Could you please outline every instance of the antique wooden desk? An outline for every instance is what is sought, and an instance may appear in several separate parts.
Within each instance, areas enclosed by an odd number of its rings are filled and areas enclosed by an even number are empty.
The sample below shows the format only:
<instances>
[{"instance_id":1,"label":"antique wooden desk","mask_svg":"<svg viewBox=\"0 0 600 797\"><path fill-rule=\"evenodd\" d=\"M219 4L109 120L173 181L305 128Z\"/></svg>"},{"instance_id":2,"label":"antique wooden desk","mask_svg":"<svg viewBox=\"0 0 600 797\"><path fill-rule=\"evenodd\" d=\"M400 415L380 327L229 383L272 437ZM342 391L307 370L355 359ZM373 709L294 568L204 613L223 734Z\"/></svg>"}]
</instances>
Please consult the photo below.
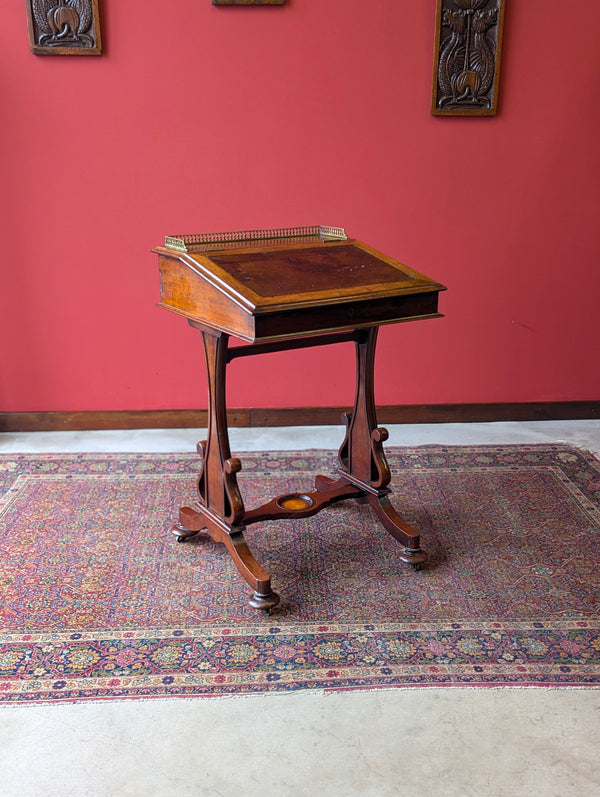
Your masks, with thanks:
<instances>
[{"instance_id":1,"label":"antique wooden desk","mask_svg":"<svg viewBox=\"0 0 600 797\"><path fill-rule=\"evenodd\" d=\"M190 325L202 333L208 377L209 413L207 440L197 444L201 459L197 503L180 509L178 522L172 529L180 542L206 529L214 540L224 543L239 571L254 590L249 605L268 610L279 603L279 596L272 590L270 577L254 557L244 537L245 527L254 522L308 517L339 500L358 499L368 502L387 531L400 542L399 559L418 569L427 556L420 546L419 533L404 521L389 502L390 472L382 446L389 433L377 427L374 394L374 356L379 325L438 316L438 294L444 287L358 241L347 238L342 228L307 227L277 230L166 237L165 246L156 247L160 271L161 301L159 306L186 317ZM231 457L226 417L226 366L234 358L341 342L353 342L356 350L356 389L352 414L345 415L346 434L338 454L337 479L316 475L314 491L282 495L255 509L246 509L235 477L242 467L239 459ZM250 345L228 347L232 334Z\"/></svg>"}]
</instances>

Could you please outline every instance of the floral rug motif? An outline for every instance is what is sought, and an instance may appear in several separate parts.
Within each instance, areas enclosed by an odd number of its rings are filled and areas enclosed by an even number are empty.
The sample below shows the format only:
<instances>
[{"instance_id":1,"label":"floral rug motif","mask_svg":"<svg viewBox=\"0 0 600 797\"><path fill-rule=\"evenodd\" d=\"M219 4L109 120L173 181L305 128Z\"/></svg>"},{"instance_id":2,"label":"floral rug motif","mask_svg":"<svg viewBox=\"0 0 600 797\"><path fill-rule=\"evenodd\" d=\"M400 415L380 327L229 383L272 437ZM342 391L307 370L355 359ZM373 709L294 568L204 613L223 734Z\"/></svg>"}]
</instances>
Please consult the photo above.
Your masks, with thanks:
<instances>
[{"instance_id":1,"label":"floral rug motif","mask_svg":"<svg viewBox=\"0 0 600 797\"><path fill-rule=\"evenodd\" d=\"M488 686L498 685L593 686L600 685L600 462L590 453L562 444L554 445L386 448L392 472L393 504L419 532L430 559L419 573L397 560L397 543L381 526L368 506L349 501L330 507L312 518L255 524L245 534L258 561L264 566L283 602L269 615L247 606L250 589L237 572L225 548L202 533L180 545L168 531L181 505L194 501L197 456L176 454L0 455L0 702L42 702L182 696L230 695L304 689L328 690L453 685ZM333 474L334 452L308 451L240 454L243 466L238 481L248 509L282 493L311 489L316 473Z\"/></svg>"}]
</instances>

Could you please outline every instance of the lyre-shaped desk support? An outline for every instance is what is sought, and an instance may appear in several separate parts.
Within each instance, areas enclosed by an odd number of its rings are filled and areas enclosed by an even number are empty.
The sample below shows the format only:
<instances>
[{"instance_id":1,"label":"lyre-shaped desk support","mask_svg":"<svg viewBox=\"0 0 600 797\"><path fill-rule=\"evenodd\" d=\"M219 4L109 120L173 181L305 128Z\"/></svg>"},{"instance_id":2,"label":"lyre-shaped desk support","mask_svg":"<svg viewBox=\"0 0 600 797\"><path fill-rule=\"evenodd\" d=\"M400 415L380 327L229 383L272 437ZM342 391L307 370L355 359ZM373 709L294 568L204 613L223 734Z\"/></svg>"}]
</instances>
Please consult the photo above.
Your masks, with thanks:
<instances>
[{"instance_id":1,"label":"lyre-shaped desk support","mask_svg":"<svg viewBox=\"0 0 600 797\"><path fill-rule=\"evenodd\" d=\"M389 501L391 473L382 447L388 436L387 430L377 427L374 393L374 363L378 326L350 331L228 348L229 335L189 319L190 325L202 332L208 377L209 413L207 440L197 444L201 462L197 485L198 501L180 509L178 523L172 529L180 542L206 529L214 540L225 544L238 570L254 591L249 603L256 608L269 610L279 603L279 596L272 590L270 576L255 559L244 537L245 526L261 521L308 517L336 502L347 499L359 499L368 502L385 528L400 544L399 559L418 569L427 557L420 547L419 533L402 519ZM241 470L241 460L231 457L226 416L226 365L236 357L336 343L353 340L356 351L356 388L353 412L345 415L346 435L338 453L337 480L321 475L316 476L314 491L280 496L257 508L246 511L235 475Z\"/></svg>"}]
</instances>

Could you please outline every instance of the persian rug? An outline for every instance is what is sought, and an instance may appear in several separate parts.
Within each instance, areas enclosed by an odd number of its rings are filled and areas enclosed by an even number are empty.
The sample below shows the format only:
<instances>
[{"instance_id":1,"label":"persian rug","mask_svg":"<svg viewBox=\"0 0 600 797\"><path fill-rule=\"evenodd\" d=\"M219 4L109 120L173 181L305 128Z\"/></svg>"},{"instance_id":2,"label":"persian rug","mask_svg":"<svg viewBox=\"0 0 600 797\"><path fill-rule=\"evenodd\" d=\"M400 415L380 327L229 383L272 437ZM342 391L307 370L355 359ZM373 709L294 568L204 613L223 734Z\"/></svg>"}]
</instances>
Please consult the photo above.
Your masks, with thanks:
<instances>
[{"instance_id":1,"label":"persian rug","mask_svg":"<svg viewBox=\"0 0 600 797\"><path fill-rule=\"evenodd\" d=\"M311 518L256 524L247 529L246 538L283 600L270 615L248 607L249 587L238 574L224 546L201 534L180 545L169 531L180 506L194 500L196 455L152 454L1 455L0 461L0 702L47 702L107 699L231 695L304 689L326 690L455 685L597 686L600 682L600 462L586 451L561 445L387 448L395 507L419 531L430 561L419 573L397 560L397 545L367 506L347 500ZM332 474L333 452L243 454L239 484L248 509L287 491L311 490L315 473Z\"/></svg>"}]
</instances>

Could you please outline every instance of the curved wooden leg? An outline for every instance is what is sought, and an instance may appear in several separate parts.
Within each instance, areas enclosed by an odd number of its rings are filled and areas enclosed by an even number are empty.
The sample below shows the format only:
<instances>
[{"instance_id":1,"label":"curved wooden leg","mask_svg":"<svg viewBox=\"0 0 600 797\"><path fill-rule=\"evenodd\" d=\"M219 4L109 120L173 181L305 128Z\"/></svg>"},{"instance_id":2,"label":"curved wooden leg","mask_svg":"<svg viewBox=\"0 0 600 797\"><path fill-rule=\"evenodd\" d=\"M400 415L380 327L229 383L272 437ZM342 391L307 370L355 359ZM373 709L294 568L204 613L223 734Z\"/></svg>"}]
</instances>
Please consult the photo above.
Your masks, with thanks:
<instances>
[{"instance_id":1,"label":"curved wooden leg","mask_svg":"<svg viewBox=\"0 0 600 797\"><path fill-rule=\"evenodd\" d=\"M181 507L178 524L171 529L181 543L205 528L214 540L224 544L238 570L254 591L249 603L254 608L269 610L279 603L280 598L271 588L270 577L255 559L244 538L244 503L237 484L236 475L241 469L240 460L231 457L228 435L226 412L226 367L228 360L228 336L206 328L194 322L189 322L202 332L208 380L209 416L207 440L199 443L197 449L201 459L200 471L197 482L199 502L190 507Z\"/></svg>"},{"instance_id":2,"label":"curved wooden leg","mask_svg":"<svg viewBox=\"0 0 600 797\"><path fill-rule=\"evenodd\" d=\"M339 489L346 485L348 489L348 497L352 497L360 503L369 503L388 532L404 546L399 555L400 560L409 564L418 570L427 559L427 553L420 548L420 534L402 518L392 505L388 497L387 490L377 492L364 490L358 493L356 485L349 483L345 475L336 481L326 476L318 475L315 480L317 489L325 492L336 488Z\"/></svg>"},{"instance_id":3,"label":"curved wooden leg","mask_svg":"<svg viewBox=\"0 0 600 797\"><path fill-rule=\"evenodd\" d=\"M172 532L176 535L179 542L197 534L201 530L206 530L214 541L224 544L231 558L242 576L253 589L254 592L248 603L254 608L269 610L279 604L280 596L272 590L270 576L259 564L252 553L244 537L245 526L230 526L201 504L197 504L193 507L181 507L179 523L172 528Z\"/></svg>"},{"instance_id":4,"label":"curved wooden leg","mask_svg":"<svg viewBox=\"0 0 600 797\"><path fill-rule=\"evenodd\" d=\"M270 577L258 563L254 557L244 538L243 529L223 534L222 540L225 544L236 567L245 580L254 588L254 592L248 603L251 607L268 611L279 604L280 596L272 590Z\"/></svg>"},{"instance_id":5,"label":"curved wooden leg","mask_svg":"<svg viewBox=\"0 0 600 797\"><path fill-rule=\"evenodd\" d=\"M347 428L344 441L338 452L338 472L342 478L362 491L361 502L368 501L386 530L403 545L398 558L418 569L428 556L420 547L419 533L403 520L391 504L388 497L391 474L383 446L388 437L387 429L377 427L376 408L374 396L374 371L375 353L378 329L374 327L366 330L356 330L355 335L356 361L356 385L355 400L352 414L343 416ZM326 477L318 477L317 489L327 489Z\"/></svg>"},{"instance_id":6,"label":"curved wooden leg","mask_svg":"<svg viewBox=\"0 0 600 797\"><path fill-rule=\"evenodd\" d=\"M418 569L428 558L426 552L420 548L420 534L402 518L390 503L388 496L384 495L368 495L368 501L379 519L388 532L403 545L399 556L400 560L409 564Z\"/></svg>"}]
</instances>

